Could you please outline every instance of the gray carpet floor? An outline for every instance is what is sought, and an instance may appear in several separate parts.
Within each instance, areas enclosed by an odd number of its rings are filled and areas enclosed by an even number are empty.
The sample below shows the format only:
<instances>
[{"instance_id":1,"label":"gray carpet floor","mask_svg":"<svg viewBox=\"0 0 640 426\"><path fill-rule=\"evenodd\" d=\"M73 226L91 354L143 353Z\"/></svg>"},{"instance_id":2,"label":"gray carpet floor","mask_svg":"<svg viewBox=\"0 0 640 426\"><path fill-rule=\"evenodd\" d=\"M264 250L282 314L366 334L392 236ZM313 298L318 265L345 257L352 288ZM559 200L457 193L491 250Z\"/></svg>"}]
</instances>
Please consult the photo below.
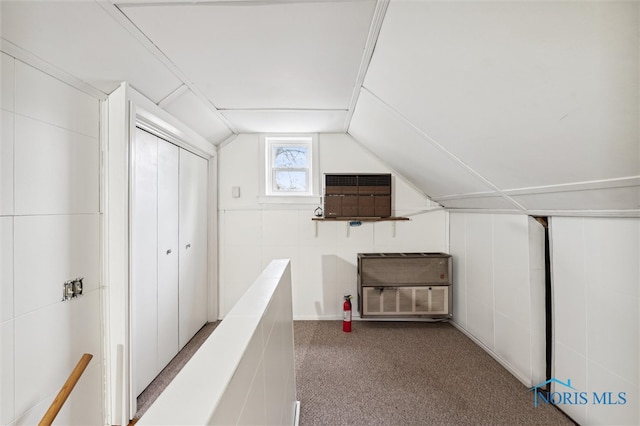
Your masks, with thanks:
<instances>
[{"instance_id":1,"label":"gray carpet floor","mask_svg":"<svg viewBox=\"0 0 640 426\"><path fill-rule=\"evenodd\" d=\"M300 426L378 425L573 425L572 421L554 407L546 405L533 408L533 393L472 341L448 323L354 321L352 333L342 333L341 321L294 321L297 397L300 402Z\"/></svg>"},{"instance_id":2,"label":"gray carpet floor","mask_svg":"<svg viewBox=\"0 0 640 426\"><path fill-rule=\"evenodd\" d=\"M137 411L133 419L139 419L146 411L195 353L220 323L219 321L205 324L149 385L137 398Z\"/></svg>"},{"instance_id":3,"label":"gray carpet floor","mask_svg":"<svg viewBox=\"0 0 640 426\"><path fill-rule=\"evenodd\" d=\"M546 405L533 408L533 396L528 389L472 341L448 323L355 321L351 333L342 332L341 321L294 321L297 397L300 402L300 426L315 426L364 425L368 426L453 425L574 425L571 420L554 407ZM219 324L219 322L205 325L138 398L138 409L135 420L142 415Z\"/></svg>"}]
</instances>

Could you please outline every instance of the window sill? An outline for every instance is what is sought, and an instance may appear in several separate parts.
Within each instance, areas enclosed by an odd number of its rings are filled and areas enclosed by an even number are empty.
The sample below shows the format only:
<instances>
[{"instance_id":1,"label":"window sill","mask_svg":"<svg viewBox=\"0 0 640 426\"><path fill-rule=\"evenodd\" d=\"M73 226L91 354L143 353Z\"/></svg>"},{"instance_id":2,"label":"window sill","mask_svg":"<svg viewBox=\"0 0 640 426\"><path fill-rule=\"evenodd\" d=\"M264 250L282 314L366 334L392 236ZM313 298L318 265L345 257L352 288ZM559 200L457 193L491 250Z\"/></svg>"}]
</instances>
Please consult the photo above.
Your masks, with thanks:
<instances>
[{"instance_id":1,"label":"window sill","mask_svg":"<svg viewBox=\"0 0 640 426\"><path fill-rule=\"evenodd\" d=\"M262 196L258 198L258 204L276 204L299 205L314 205L318 206L321 202L321 197L317 196Z\"/></svg>"}]
</instances>

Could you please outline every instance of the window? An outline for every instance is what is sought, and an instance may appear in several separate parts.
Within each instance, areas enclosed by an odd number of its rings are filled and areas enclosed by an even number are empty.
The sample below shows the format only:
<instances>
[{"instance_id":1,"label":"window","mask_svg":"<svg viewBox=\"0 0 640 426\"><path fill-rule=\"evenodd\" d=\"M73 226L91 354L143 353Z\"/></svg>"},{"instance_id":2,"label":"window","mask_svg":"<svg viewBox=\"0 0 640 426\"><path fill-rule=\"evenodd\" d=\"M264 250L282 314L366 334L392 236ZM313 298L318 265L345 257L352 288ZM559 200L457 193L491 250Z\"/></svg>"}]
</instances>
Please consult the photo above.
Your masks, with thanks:
<instances>
[{"instance_id":1,"label":"window","mask_svg":"<svg viewBox=\"0 0 640 426\"><path fill-rule=\"evenodd\" d=\"M314 163L314 136L264 136L265 169L264 173L265 181L265 196L311 196L317 193L314 189L316 184L314 177L315 170Z\"/></svg>"}]
</instances>

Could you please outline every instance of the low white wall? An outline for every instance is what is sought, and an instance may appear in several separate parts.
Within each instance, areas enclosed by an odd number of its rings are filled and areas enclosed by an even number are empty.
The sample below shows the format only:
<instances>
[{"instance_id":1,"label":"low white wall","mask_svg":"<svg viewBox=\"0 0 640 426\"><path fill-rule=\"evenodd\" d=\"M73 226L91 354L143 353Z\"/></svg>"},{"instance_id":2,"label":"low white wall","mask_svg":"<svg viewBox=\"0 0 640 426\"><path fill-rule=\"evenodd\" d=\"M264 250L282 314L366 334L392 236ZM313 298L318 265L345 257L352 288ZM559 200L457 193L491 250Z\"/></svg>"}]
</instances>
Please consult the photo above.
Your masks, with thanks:
<instances>
[{"instance_id":1,"label":"low white wall","mask_svg":"<svg viewBox=\"0 0 640 426\"><path fill-rule=\"evenodd\" d=\"M545 367L544 322L544 228L532 219L523 215L450 213L450 252L453 257L453 281L454 325L478 343L526 386L534 386L544 375Z\"/></svg>"},{"instance_id":2,"label":"low white wall","mask_svg":"<svg viewBox=\"0 0 640 426\"><path fill-rule=\"evenodd\" d=\"M222 322L139 421L137 425L238 425L261 424L294 425L296 401L290 261L279 259L271 262L226 316Z\"/></svg>"},{"instance_id":3,"label":"low white wall","mask_svg":"<svg viewBox=\"0 0 640 426\"><path fill-rule=\"evenodd\" d=\"M570 380L577 392L586 392L586 399L573 403L564 403L557 405L581 425L640 425L640 269L638 263L640 256L640 218L571 218L553 217L550 224L552 261L554 336L553 376L563 382ZM567 389L556 384L555 390L563 393ZM601 396L610 392L610 399ZM594 394L601 398L598 402Z\"/></svg>"}]
</instances>

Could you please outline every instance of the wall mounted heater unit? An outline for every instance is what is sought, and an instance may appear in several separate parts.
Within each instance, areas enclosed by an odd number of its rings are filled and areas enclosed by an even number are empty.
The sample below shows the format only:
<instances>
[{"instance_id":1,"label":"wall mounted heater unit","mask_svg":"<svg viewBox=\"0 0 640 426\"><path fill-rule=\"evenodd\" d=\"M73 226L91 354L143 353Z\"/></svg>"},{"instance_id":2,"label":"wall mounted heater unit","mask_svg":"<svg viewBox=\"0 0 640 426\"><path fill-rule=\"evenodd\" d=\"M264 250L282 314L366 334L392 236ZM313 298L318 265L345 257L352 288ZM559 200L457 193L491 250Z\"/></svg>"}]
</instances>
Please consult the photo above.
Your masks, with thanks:
<instances>
[{"instance_id":1,"label":"wall mounted heater unit","mask_svg":"<svg viewBox=\"0 0 640 426\"><path fill-rule=\"evenodd\" d=\"M358 285L358 308L362 318L405 317L438 318L452 318L452 306L451 255L444 253L359 253L357 261Z\"/></svg>"},{"instance_id":2,"label":"wall mounted heater unit","mask_svg":"<svg viewBox=\"0 0 640 426\"><path fill-rule=\"evenodd\" d=\"M391 217L391 209L392 191L390 174L325 174L324 211L324 216L328 218Z\"/></svg>"}]
</instances>

